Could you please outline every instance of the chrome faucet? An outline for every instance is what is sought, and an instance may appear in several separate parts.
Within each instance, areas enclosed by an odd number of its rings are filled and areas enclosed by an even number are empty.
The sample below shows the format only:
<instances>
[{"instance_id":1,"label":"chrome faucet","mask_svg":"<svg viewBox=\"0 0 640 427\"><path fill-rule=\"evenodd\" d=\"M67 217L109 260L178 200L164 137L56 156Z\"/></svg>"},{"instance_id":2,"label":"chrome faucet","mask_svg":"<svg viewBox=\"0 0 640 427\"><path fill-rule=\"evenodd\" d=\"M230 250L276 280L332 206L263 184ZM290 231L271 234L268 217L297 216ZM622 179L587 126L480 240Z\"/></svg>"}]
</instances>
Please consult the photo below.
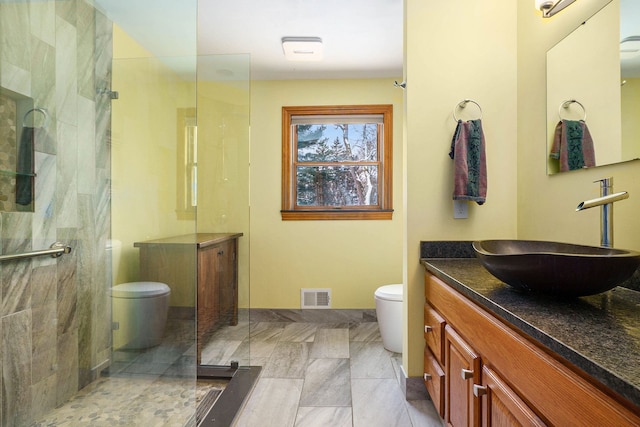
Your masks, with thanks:
<instances>
[{"instance_id":1,"label":"chrome faucet","mask_svg":"<svg viewBox=\"0 0 640 427\"><path fill-rule=\"evenodd\" d=\"M600 182L600 197L582 202L577 206L576 211L580 211L601 205L601 247L613 247L613 202L629 198L629 194L625 191L617 193L612 193L613 187L613 177L608 177L593 182Z\"/></svg>"}]
</instances>

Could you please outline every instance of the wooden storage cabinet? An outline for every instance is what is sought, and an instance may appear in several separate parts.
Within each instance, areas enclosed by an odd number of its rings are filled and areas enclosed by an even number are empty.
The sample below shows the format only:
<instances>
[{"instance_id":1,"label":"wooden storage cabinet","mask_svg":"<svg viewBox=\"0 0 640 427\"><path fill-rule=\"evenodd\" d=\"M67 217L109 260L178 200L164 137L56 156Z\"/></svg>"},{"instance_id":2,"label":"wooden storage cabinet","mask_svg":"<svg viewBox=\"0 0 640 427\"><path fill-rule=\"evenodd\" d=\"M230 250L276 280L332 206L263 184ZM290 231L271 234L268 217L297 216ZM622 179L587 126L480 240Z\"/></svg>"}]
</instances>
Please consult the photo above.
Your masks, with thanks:
<instances>
[{"instance_id":1,"label":"wooden storage cabinet","mask_svg":"<svg viewBox=\"0 0 640 427\"><path fill-rule=\"evenodd\" d=\"M140 280L164 282L171 288L170 303L171 309L181 318L195 318L197 323L197 360L199 365L203 342L220 324L237 325L238 301L237 264L238 239L243 233L197 233L134 243L134 247L140 248Z\"/></svg>"},{"instance_id":2,"label":"wooden storage cabinet","mask_svg":"<svg viewBox=\"0 0 640 427\"><path fill-rule=\"evenodd\" d=\"M577 371L571 364L549 354L534 342L508 327L495 317L473 303L439 279L427 272L425 278L425 326L431 326L436 313L445 326L440 345L444 350L444 360L436 361L437 343L432 343L425 331L425 375L425 384L438 410L444 405L444 418L449 426L515 426L520 425L543 426L640 426L640 418L616 398L616 394ZM444 392L430 383L438 367L444 374Z\"/></svg>"}]
</instances>

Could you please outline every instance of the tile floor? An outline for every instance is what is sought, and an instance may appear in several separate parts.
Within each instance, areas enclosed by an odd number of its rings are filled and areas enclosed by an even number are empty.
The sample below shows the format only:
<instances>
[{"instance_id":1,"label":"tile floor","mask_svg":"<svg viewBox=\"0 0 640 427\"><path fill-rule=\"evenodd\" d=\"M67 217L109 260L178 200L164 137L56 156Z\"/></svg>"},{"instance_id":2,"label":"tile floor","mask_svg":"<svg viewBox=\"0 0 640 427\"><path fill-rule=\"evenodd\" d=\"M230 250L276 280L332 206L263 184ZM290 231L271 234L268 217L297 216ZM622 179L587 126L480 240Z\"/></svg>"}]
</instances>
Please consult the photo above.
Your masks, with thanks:
<instances>
[{"instance_id":1,"label":"tile floor","mask_svg":"<svg viewBox=\"0 0 640 427\"><path fill-rule=\"evenodd\" d=\"M360 311L333 311L327 318L318 313L304 313L298 310L251 313L250 338L242 337L239 331L248 329L242 320L237 327L222 328L203 349L202 357L203 363L227 363L236 359L242 364L261 365L262 371L258 381L235 422L236 427L274 426L319 427L363 426L372 427L439 427L443 425L431 402L427 400L406 401L399 385L401 355L384 350L376 321Z\"/></svg>"},{"instance_id":2,"label":"tile floor","mask_svg":"<svg viewBox=\"0 0 640 427\"><path fill-rule=\"evenodd\" d=\"M384 350L374 314L356 310L294 310L258 311L242 316L237 326L220 328L203 349L201 363L229 365L233 359L243 365L262 366L261 375L235 421L235 427L314 427L366 426L371 427L439 427L443 425L429 400L407 401L399 386L401 355ZM140 426L144 425L181 427L193 412L198 398L210 387L224 388L224 381L194 384L195 368L192 324L182 322L170 325L164 344L139 354L115 351L110 376L101 378L33 426L75 426L80 425L103 426Z\"/></svg>"}]
</instances>

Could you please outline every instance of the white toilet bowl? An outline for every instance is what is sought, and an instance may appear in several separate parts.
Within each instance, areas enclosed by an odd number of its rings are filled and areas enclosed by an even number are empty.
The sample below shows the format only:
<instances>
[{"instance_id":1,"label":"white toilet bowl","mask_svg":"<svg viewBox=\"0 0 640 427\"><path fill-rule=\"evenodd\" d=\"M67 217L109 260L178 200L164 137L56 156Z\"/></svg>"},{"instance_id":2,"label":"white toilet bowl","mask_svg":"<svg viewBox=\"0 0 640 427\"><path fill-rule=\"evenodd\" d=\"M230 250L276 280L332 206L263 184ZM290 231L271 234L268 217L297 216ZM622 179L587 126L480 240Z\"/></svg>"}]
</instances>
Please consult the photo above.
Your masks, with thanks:
<instances>
[{"instance_id":1,"label":"white toilet bowl","mask_svg":"<svg viewBox=\"0 0 640 427\"><path fill-rule=\"evenodd\" d=\"M114 286L111 290L112 301L113 339L113 349L143 349L158 345L161 341L165 330L168 308L170 289L166 284L158 282L130 282Z\"/></svg>"},{"instance_id":2,"label":"white toilet bowl","mask_svg":"<svg viewBox=\"0 0 640 427\"><path fill-rule=\"evenodd\" d=\"M402 314L403 284L392 284L379 287L375 292L376 313L379 327L383 342L383 346L388 350L397 353L402 353Z\"/></svg>"}]
</instances>

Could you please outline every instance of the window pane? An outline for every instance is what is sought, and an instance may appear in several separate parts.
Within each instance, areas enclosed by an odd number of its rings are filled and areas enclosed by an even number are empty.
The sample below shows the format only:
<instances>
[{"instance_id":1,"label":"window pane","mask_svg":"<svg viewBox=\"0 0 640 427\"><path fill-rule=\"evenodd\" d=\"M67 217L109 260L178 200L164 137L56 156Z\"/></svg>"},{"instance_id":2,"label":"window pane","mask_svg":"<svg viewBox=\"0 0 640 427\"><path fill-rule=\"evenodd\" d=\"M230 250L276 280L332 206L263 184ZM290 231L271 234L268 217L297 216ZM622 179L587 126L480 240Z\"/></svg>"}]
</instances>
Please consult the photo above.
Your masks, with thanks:
<instances>
[{"instance_id":1,"label":"window pane","mask_svg":"<svg viewBox=\"0 0 640 427\"><path fill-rule=\"evenodd\" d=\"M361 206L378 205L378 166L299 166L296 171L297 185L297 206Z\"/></svg>"},{"instance_id":2,"label":"window pane","mask_svg":"<svg viewBox=\"0 0 640 427\"><path fill-rule=\"evenodd\" d=\"M374 123L359 123L357 124L315 124L295 125L295 131L297 135L297 162L334 162L357 161L378 161L378 155L378 125Z\"/></svg>"}]
</instances>

